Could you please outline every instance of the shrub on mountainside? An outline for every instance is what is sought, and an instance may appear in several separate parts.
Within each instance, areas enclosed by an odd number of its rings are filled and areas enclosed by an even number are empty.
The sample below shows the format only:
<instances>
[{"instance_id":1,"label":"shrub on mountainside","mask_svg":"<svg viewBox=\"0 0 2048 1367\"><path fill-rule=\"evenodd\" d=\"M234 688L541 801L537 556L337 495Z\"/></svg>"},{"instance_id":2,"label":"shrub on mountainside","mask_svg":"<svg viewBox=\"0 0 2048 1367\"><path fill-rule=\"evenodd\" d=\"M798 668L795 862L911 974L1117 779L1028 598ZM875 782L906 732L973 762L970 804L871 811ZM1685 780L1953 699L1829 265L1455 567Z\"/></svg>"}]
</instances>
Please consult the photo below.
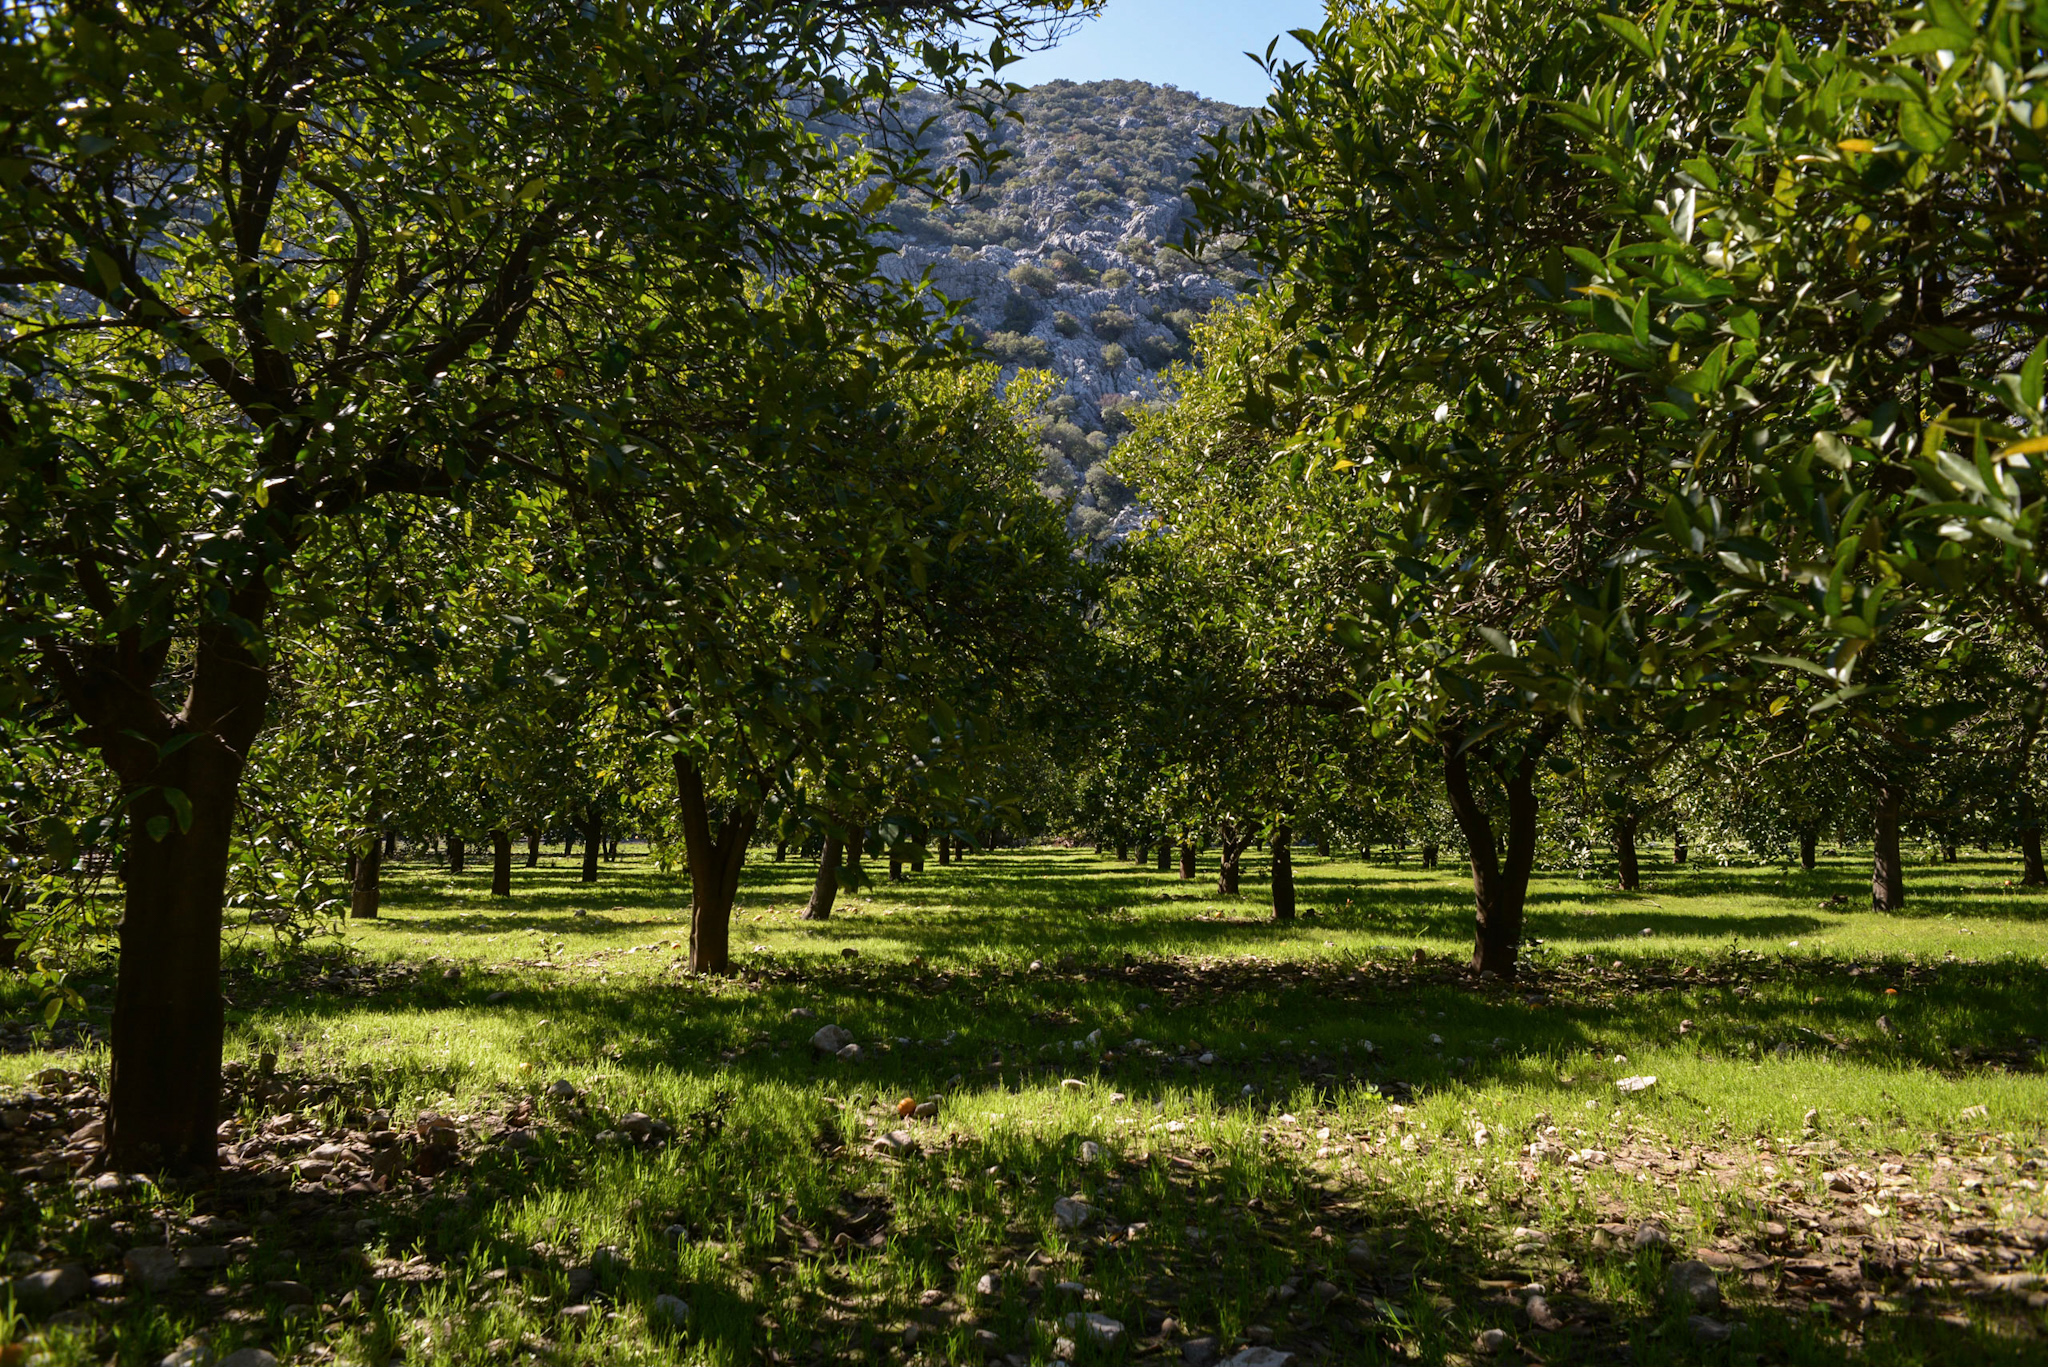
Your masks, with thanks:
<instances>
[{"instance_id":1,"label":"shrub on mountainside","mask_svg":"<svg viewBox=\"0 0 2048 1367\"><path fill-rule=\"evenodd\" d=\"M1017 333L1028 333L1037 323L1042 315L1041 307L1027 294L1013 292L1005 299L1002 327L1005 331Z\"/></svg>"},{"instance_id":2,"label":"shrub on mountainside","mask_svg":"<svg viewBox=\"0 0 2048 1367\"><path fill-rule=\"evenodd\" d=\"M1091 320L1091 326L1096 336L1109 341L1117 340L1135 326L1137 321L1130 313L1113 306L1095 314Z\"/></svg>"},{"instance_id":3,"label":"shrub on mountainside","mask_svg":"<svg viewBox=\"0 0 2048 1367\"><path fill-rule=\"evenodd\" d=\"M1011 284L1020 290L1031 290L1042 295L1051 295L1057 289L1058 280L1051 272L1038 265L1026 262L1018 264L1007 273Z\"/></svg>"},{"instance_id":4,"label":"shrub on mountainside","mask_svg":"<svg viewBox=\"0 0 2048 1367\"><path fill-rule=\"evenodd\" d=\"M983 345L990 355L1003 364L1030 367L1044 367L1051 365L1052 357L1046 342L1029 335L1011 331L998 331L988 336Z\"/></svg>"}]
</instances>

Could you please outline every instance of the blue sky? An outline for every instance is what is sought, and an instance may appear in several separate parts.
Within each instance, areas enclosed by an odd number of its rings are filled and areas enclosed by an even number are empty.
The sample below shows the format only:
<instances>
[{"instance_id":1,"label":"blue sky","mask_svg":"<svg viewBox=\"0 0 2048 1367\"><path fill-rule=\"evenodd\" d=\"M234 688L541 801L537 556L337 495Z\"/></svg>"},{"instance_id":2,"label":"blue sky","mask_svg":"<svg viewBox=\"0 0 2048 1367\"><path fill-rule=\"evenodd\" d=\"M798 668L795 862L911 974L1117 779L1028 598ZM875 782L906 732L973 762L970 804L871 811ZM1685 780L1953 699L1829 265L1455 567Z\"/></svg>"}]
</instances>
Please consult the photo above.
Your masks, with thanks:
<instances>
[{"instance_id":1,"label":"blue sky","mask_svg":"<svg viewBox=\"0 0 2048 1367\"><path fill-rule=\"evenodd\" d=\"M1060 78L1077 81L1120 78L1170 84L1210 98L1248 106L1263 103L1269 88L1263 71L1242 54L1248 51L1264 52L1269 40L1292 29L1319 27L1324 9L1318 0L1109 0L1105 12L1056 48L1030 56L1003 71L1005 79L1029 86ZM1283 38L1281 51L1301 55L1299 45Z\"/></svg>"}]
</instances>

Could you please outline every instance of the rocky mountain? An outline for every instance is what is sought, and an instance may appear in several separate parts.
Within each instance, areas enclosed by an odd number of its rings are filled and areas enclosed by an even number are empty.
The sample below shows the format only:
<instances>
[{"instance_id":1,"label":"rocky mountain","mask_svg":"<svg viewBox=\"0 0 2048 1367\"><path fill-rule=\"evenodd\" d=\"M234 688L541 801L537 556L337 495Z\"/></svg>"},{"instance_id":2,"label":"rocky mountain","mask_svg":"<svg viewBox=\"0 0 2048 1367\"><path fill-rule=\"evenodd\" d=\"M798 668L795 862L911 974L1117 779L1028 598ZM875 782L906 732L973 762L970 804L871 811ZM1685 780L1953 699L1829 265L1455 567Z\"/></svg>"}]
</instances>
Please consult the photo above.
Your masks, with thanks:
<instances>
[{"instance_id":1,"label":"rocky mountain","mask_svg":"<svg viewBox=\"0 0 2048 1367\"><path fill-rule=\"evenodd\" d=\"M1118 536L1141 513L1102 460L1128 425L1130 409L1158 397L1161 372L1189 355L1189 333L1198 316L1248 283L1239 261L1213 248L1191 258L1181 247L1191 208L1184 194L1203 135L1243 121L1252 112L1165 86L1132 81L1059 82L1032 88L1014 103L1018 121L1005 121L994 137L1013 154L973 196L955 203L893 205L886 218L903 245L884 269L898 279L928 274L938 291L964 304L969 325L1009 373L1026 366L1051 370L1065 385L1041 416L1042 487L1051 498L1072 499L1071 529L1088 540ZM969 130L987 139L988 129L934 105L928 142L935 155L958 153Z\"/></svg>"}]
</instances>

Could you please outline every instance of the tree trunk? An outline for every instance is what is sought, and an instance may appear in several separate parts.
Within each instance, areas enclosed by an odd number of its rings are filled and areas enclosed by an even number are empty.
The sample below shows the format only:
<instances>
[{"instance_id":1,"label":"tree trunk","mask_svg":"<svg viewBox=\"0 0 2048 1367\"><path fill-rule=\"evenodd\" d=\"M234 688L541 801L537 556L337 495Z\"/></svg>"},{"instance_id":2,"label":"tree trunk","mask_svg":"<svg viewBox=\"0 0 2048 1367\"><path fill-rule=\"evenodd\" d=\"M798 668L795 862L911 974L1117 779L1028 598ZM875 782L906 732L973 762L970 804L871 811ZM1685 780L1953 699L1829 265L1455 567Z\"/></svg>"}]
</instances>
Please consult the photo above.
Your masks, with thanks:
<instances>
[{"instance_id":1,"label":"tree trunk","mask_svg":"<svg viewBox=\"0 0 2048 1367\"><path fill-rule=\"evenodd\" d=\"M1362 843L1361 859L1365 862L1371 862L1373 851L1373 846L1372 841L1368 839Z\"/></svg>"},{"instance_id":2,"label":"tree trunk","mask_svg":"<svg viewBox=\"0 0 2048 1367\"><path fill-rule=\"evenodd\" d=\"M27 908L27 890L24 884L11 882L0 886L0 970L16 966L22 942L18 928Z\"/></svg>"},{"instance_id":3,"label":"tree trunk","mask_svg":"<svg viewBox=\"0 0 2048 1367\"><path fill-rule=\"evenodd\" d=\"M1419 846L1419 851L1423 868L1427 870L1435 870L1438 865L1439 846L1434 841L1425 841Z\"/></svg>"},{"instance_id":4,"label":"tree trunk","mask_svg":"<svg viewBox=\"0 0 2048 1367\"><path fill-rule=\"evenodd\" d=\"M603 818L601 812L593 806L587 813L582 833L584 844L584 851L580 882L587 884L597 883L599 877L599 863L603 847Z\"/></svg>"},{"instance_id":5,"label":"tree trunk","mask_svg":"<svg viewBox=\"0 0 2048 1367\"><path fill-rule=\"evenodd\" d=\"M1290 921L1295 918L1296 910L1295 890L1291 860L1292 832L1284 821L1275 826L1270 845L1271 873L1271 895L1273 916L1276 921Z\"/></svg>"},{"instance_id":6,"label":"tree trunk","mask_svg":"<svg viewBox=\"0 0 2048 1367\"><path fill-rule=\"evenodd\" d=\"M383 857L388 860L395 857L398 837L395 831L388 831L383 838Z\"/></svg>"},{"instance_id":7,"label":"tree trunk","mask_svg":"<svg viewBox=\"0 0 2048 1367\"><path fill-rule=\"evenodd\" d=\"M1118 842L1115 847L1115 857L1119 863L1128 861L1130 854L1130 848L1128 842Z\"/></svg>"},{"instance_id":8,"label":"tree trunk","mask_svg":"<svg viewBox=\"0 0 2048 1367\"><path fill-rule=\"evenodd\" d=\"M1219 867L1217 889L1219 895L1236 895L1239 889L1242 854L1256 836L1254 831L1240 832L1232 821L1226 819L1219 823Z\"/></svg>"},{"instance_id":9,"label":"tree trunk","mask_svg":"<svg viewBox=\"0 0 2048 1367\"><path fill-rule=\"evenodd\" d=\"M736 804L724 814L715 831L712 826L702 776L688 757L678 752L674 761L688 864L691 876L691 917L690 968L696 973L723 974L729 971L731 917L744 857L759 817L757 808Z\"/></svg>"},{"instance_id":10,"label":"tree trunk","mask_svg":"<svg viewBox=\"0 0 2048 1367\"><path fill-rule=\"evenodd\" d=\"M567 858L572 855L575 841L575 836L572 834L564 837L563 853L563 857Z\"/></svg>"},{"instance_id":11,"label":"tree trunk","mask_svg":"<svg viewBox=\"0 0 2048 1367\"><path fill-rule=\"evenodd\" d=\"M913 850L910 860L910 871L914 874L923 874L925 867L926 857L922 846L916 846Z\"/></svg>"},{"instance_id":12,"label":"tree trunk","mask_svg":"<svg viewBox=\"0 0 2048 1367\"><path fill-rule=\"evenodd\" d=\"M230 844L245 757L261 729L271 689L265 668L227 626L208 626L197 632L185 705L168 714L152 695L148 646L141 648L144 662L65 658L58 672L66 695L128 797L118 964L112 1023L105 1159L115 1172L210 1171L216 1168L224 1013L220 985L220 945ZM260 588L233 593L228 603L241 622L261 625L267 617L268 591Z\"/></svg>"},{"instance_id":13,"label":"tree trunk","mask_svg":"<svg viewBox=\"0 0 2048 1367\"><path fill-rule=\"evenodd\" d=\"M531 830L526 833L527 854L525 867L534 868L539 866L541 852L542 834L536 830Z\"/></svg>"},{"instance_id":14,"label":"tree trunk","mask_svg":"<svg viewBox=\"0 0 2048 1367\"><path fill-rule=\"evenodd\" d=\"M803 919L817 921L828 920L835 902L838 889L838 875L842 854L842 843L839 837L827 834L820 860L819 871Z\"/></svg>"},{"instance_id":15,"label":"tree trunk","mask_svg":"<svg viewBox=\"0 0 2048 1367\"><path fill-rule=\"evenodd\" d=\"M1315 854L1321 858L1328 858L1331 852L1330 841L1326 832L1319 830L1315 840Z\"/></svg>"},{"instance_id":16,"label":"tree trunk","mask_svg":"<svg viewBox=\"0 0 2048 1367\"><path fill-rule=\"evenodd\" d=\"M1193 840L1183 840L1179 847L1180 881L1193 881L1196 875L1197 851Z\"/></svg>"},{"instance_id":17,"label":"tree trunk","mask_svg":"<svg viewBox=\"0 0 2048 1367\"><path fill-rule=\"evenodd\" d=\"M893 884L899 884L904 882L903 861L899 855L891 853L889 857L889 867L888 880Z\"/></svg>"},{"instance_id":18,"label":"tree trunk","mask_svg":"<svg viewBox=\"0 0 2048 1367\"><path fill-rule=\"evenodd\" d=\"M1136 850L1136 866L1142 869L1150 862L1151 845L1149 841L1138 843Z\"/></svg>"},{"instance_id":19,"label":"tree trunk","mask_svg":"<svg viewBox=\"0 0 2048 1367\"><path fill-rule=\"evenodd\" d=\"M1807 872L1812 872L1816 865L1817 841L1817 828L1810 824L1801 826L1799 835L1801 868Z\"/></svg>"},{"instance_id":20,"label":"tree trunk","mask_svg":"<svg viewBox=\"0 0 2048 1367\"><path fill-rule=\"evenodd\" d=\"M1632 816L1615 820L1613 838L1618 870L1620 891L1637 893L1641 885L1638 854L1636 845L1637 821Z\"/></svg>"},{"instance_id":21,"label":"tree trunk","mask_svg":"<svg viewBox=\"0 0 2048 1367\"><path fill-rule=\"evenodd\" d=\"M465 863L466 847L462 837L451 832L447 837L447 852L449 872L453 875L459 875L465 873Z\"/></svg>"},{"instance_id":22,"label":"tree trunk","mask_svg":"<svg viewBox=\"0 0 2048 1367\"><path fill-rule=\"evenodd\" d=\"M1940 846L1942 863L1953 864L1957 862L1958 856L1958 846L1954 843L1944 843Z\"/></svg>"},{"instance_id":23,"label":"tree trunk","mask_svg":"<svg viewBox=\"0 0 2048 1367\"><path fill-rule=\"evenodd\" d=\"M2048 886L2048 868L2043 865L2041 831L2038 813L2030 791L2022 784L2018 796L2020 842L2023 858L2022 886Z\"/></svg>"},{"instance_id":24,"label":"tree trunk","mask_svg":"<svg viewBox=\"0 0 2048 1367\"><path fill-rule=\"evenodd\" d=\"M787 856L788 844L785 840L776 842L774 862L778 864L785 862Z\"/></svg>"},{"instance_id":25,"label":"tree trunk","mask_svg":"<svg viewBox=\"0 0 2048 1367\"><path fill-rule=\"evenodd\" d=\"M866 832L865 826L851 826L848 831L848 837L842 852L843 883L848 889L859 890L864 880L862 861Z\"/></svg>"},{"instance_id":26,"label":"tree trunk","mask_svg":"<svg viewBox=\"0 0 2048 1367\"><path fill-rule=\"evenodd\" d=\"M1673 855L1673 865L1685 865L1688 861L1688 847L1682 834L1674 834Z\"/></svg>"},{"instance_id":27,"label":"tree trunk","mask_svg":"<svg viewBox=\"0 0 2048 1367\"><path fill-rule=\"evenodd\" d=\"M498 898L509 898L511 894L513 847L512 832L508 829L501 827L492 830L493 866L491 890L490 896Z\"/></svg>"},{"instance_id":28,"label":"tree trunk","mask_svg":"<svg viewBox=\"0 0 2048 1367\"><path fill-rule=\"evenodd\" d=\"M380 841L373 835L366 849L355 856L352 882L350 915L354 919L377 919L380 913L382 848Z\"/></svg>"},{"instance_id":29,"label":"tree trunk","mask_svg":"<svg viewBox=\"0 0 2048 1367\"><path fill-rule=\"evenodd\" d=\"M1531 734L1518 765L1502 776L1507 798L1506 850L1500 850L1493 824L1473 792L1462 732L1448 731L1444 744L1447 797L1469 847L1475 897L1475 944L1473 970L1511 980L1516 974L1528 880L1533 865L1538 809L1534 788L1537 759L1550 740L1550 727Z\"/></svg>"},{"instance_id":30,"label":"tree trunk","mask_svg":"<svg viewBox=\"0 0 2048 1367\"><path fill-rule=\"evenodd\" d=\"M1162 838L1156 849L1156 871L1164 873L1170 870L1172 853L1170 841Z\"/></svg>"},{"instance_id":31,"label":"tree trunk","mask_svg":"<svg viewBox=\"0 0 2048 1367\"><path fill-rule=\"evenodd\" d=\"M947 834L942 834L938 837L937 844L938 862L942 868L951 864L951 837Z\"/></svg>"},{"instance_id":32,"label":"tree trunk","mask_svg":"<svg viewBox=\"0 0 2048 1367\"><path fill-rule=\"evenodd\" d=\"M1900 851L1899 816L1900 790L1890 779L1878 783L1873 803L1874 847L1872 882L1872 908L1878 912L1897 911L1903 907L1905 899Z\"/></svg>"}]
</instances>

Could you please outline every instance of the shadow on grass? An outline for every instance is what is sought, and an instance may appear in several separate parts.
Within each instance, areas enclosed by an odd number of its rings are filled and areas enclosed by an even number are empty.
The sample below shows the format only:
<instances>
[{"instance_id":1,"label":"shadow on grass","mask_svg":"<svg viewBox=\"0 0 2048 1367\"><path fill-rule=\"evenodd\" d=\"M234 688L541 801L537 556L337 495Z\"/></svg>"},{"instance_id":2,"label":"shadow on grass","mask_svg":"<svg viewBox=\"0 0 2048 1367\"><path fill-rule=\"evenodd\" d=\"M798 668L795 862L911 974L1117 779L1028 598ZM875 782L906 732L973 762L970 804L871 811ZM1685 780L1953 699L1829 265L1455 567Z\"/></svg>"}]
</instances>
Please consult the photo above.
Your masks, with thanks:
<instances>
[{"instance_id":1,"label":"shadow on grass","mask_svg":"<svg viewBox=\"0 0 2048 1367\"><path fill-rule=\"evenodd\" d=\"M1234 953L1290 941L1306 944L1331 931L1461 943L1471 935L1470 889L1459 871L1369 867L1306 857L1296 879L1306 916L1289 926L1270 922L1255 869L1237 898L1217 897L1207 876L1194 882L1073 852L1023 851L981 855L965 867L931 865L902 885L877 882L845 895L844 906L898 912L892 917L843 913L826 922L784 926L810 940L855 946L887 940L924 955L1055 954L1123 949L1146 954L1171 947ZM1784 940L1821 934L1862 908L1863 886L1850 870L1832 864L1809 874L1687 866L1652 871L1665 881L1645 894L1623 894L1590 882L1539 879L1531 888L1527 931L1535 939L1611 941L1642 934L1699 941ZM385 924L369 930L429 936L493 936L511 932L621 934L683 929L688 896L678 882L631 858L609 866L599 885L581 885L572 866L520 871L515 898L495 902L464 886L451 910L445 872L409 871L392 880ZM1982 896L1924 896L1901 920L1984 917L2031 922L2048 917L2048 897L2000 892L1993 877L2004 865L1966 866L1987 890ZM736 909L735 939L744 940L752 916L795 913L808 894L813 866L795 860L782 865L757 860L744 871ZM1723 910L1686 906L1694 900L1721 902Z\"/></svg>"}]
</instances>

